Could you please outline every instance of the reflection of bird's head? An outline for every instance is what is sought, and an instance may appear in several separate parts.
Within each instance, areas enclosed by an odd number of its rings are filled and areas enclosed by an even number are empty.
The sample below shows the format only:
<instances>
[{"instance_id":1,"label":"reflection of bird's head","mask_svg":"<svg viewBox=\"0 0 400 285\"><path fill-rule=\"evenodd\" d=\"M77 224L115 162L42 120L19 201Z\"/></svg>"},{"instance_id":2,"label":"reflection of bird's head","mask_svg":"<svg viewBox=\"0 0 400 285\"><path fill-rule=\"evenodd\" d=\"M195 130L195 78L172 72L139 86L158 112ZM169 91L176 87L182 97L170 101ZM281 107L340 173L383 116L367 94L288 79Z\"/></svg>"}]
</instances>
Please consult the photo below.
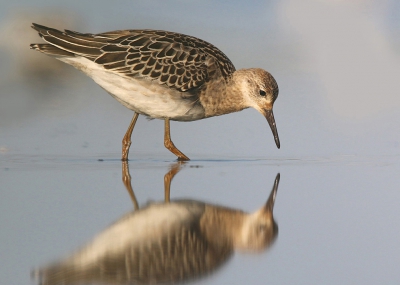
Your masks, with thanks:
<instances>
[{"instance_id":1,"label":"reflection of bird's head","mask_svg":"<svg viewBox=\"0 0 400 285\"><path fill-rule=\"evenodd\" d=\"M278 227L274 220L273 213L273 209L279 182L279 173L276 177L273 188L267 201L260 209L253 213L248 214L239 210L208 205L204 214L201 219L200 225L208 241L215 244L229 244L233 249L243 251L261 251L272 245L278 233Z\"/></svg>"},{"instance_id":2,"label":"reflection of bird's head","mask_svg":"<svg viewBox=\"0 0 400 285\"><path fill-rule=\"evenodd\" d=\"M277 235L278 231L278 227L276 223L273 218L272 212L268 212L263 208L258 211L245 217L243 223L240 234L236 238L234 242L234 247L239 250L254 251L261 251L273 243Z\"/></svg>"},{"instance_id":3,"label":"reflection of bird's head","mask_svg":"<svg viewBox=\"0 0 400 285\"><path fill-rule=\"evenodd\" d=\"M278 174L275 180L274 186L266 203L262 208L255 212L244 217L240 232L234 237L234 247L239 250L256 251L260 251L271 245L274 241L278 233L278 227L273 217L273 209L279 181L280 175Z\"/></svg>"}]
</instances>

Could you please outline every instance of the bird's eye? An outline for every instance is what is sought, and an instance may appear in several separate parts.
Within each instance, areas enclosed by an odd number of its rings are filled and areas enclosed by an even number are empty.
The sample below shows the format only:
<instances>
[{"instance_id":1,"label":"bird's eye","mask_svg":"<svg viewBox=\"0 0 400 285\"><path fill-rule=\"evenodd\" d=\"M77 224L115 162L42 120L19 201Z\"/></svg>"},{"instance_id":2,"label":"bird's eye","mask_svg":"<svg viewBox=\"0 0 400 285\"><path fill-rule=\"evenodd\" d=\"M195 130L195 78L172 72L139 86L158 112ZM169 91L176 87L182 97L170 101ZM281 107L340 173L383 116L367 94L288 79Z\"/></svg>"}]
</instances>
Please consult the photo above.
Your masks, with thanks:
<instances>
[{"instance_id":1,"label":"bird's eye","mask_svg":"<svg viewBox=\"0 0 400 285\"><path fill-rule=\"evenodd\" d=\"M260 90L259 93L261 96L265 96L266 94L267 93L263 90Z\"/></svg>"},{"instance_id":2,"label":"bird's eye","mask_svg":"<svg viewBox=\"0 0 400 285\"><path fill-rule=\"evenodd\" d=\"M262 224L258 226L258 232L261 233L265 233L267 229L267 226L263 224Z\"/></svg>"}]
</instances>

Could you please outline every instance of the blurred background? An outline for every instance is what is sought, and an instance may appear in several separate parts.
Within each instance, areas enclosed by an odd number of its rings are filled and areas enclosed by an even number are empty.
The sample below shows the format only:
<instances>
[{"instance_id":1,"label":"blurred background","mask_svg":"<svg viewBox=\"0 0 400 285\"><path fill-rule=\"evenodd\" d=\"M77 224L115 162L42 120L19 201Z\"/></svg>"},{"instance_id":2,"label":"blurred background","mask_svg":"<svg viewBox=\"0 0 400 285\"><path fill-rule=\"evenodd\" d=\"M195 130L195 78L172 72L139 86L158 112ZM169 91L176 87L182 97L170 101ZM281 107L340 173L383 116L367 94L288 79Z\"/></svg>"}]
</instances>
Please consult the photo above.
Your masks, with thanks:
<instances>
[{"instance_id":1,"label":"blurred background","mask_svg":"<svg viewBox=\"0 0 400 285\"><path fill-rule=\"evenodd\" d=\"M276 173L281 172L281 185L275 206L280 232L277 243L269 253L261 256L235 256L231 263L213 277L197 282L242 284L244 280L260 285L271 279L271 283L329 284L362 282L368 284L400 282L400 274L396 268L400 261L399 235L400 163L400 2L395 0L211 1L48 1L0 1L0 192L0 253L3 265L0 271L0 284L25 284L30 281L30 270L63 255L76 248L131 208L130 202L121 182L121 141L133 114L82 73L54 59L29 49L29 44L42 41L30 26L32 22L56 28L95 33L121 29L162 29L195 36L214 44L228 56L237 68L260 67L272 73L281 89L274 110L282 148L277 150L268 124L257 111L250 109L237 113L189 123L171 122L172 138L176 146L192 160L173 182L172 196L204 200L251 211L266 199ZM141 202L163 199L163 176L176 158L163 147L163 121L149 121L141 115L133 133L130 160L134 188L138 189Z\"/></svg>"}]
</instances>

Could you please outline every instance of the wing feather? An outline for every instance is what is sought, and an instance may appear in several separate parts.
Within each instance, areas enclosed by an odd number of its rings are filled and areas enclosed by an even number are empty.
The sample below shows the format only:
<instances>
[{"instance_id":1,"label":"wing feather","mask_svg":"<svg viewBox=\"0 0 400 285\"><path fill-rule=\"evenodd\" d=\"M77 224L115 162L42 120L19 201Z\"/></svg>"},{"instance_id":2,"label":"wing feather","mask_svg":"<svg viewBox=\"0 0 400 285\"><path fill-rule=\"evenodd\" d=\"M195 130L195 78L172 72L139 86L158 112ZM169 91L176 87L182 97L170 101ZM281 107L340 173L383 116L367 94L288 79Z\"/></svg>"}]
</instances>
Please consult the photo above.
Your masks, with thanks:
<instances>
[{"instance_id":1,"label":"wing feather","mask_svg":"<svg viewBox=\"0 0 400 285\"><path fill-rule=\"evenodd\" d=\"M83 56L108 69L128 77L141 77L156 81L183 92L199 87L207 81L214 71L216 65L222 76L227 80L235 70L232 63L223 52L211 44L198 38L176 33L156 30L133 30L115 31L98 34L84 34L68 30L62 31L35 24L32 26L46 42L61 50L59 54L65 55L72 54ZM48 49L53 55L57 53Z\"/></svg>"}]
</instances>

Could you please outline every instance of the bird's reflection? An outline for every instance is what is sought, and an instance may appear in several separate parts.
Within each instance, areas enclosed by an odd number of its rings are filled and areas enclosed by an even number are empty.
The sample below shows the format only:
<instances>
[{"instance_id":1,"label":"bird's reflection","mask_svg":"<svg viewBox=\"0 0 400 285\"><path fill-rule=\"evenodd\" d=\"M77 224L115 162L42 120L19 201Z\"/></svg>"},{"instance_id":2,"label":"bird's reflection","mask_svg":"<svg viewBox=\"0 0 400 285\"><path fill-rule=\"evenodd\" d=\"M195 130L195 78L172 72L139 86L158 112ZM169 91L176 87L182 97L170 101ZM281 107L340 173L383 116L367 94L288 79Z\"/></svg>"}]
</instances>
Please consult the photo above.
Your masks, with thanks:
<instances>
[{"instance_id":1,"label":"bird's reflection","mask_svg":"<svg viewBox=\"0 0 400 285\"><path fill-rule=\"evenodd\" d=\"M248 251L262 251L271 246L277 235L278 229L273 217L273 208L278 187L280 175L277 175L272 190L266 203L258 210L251 214L235 209L192 200L177 200L169 201L169 191L171 180L180 169L183 164L178 163L171 166L169 171L165 176L165 201L151 203L144 207L139 209L131 184L129 170L127 162L123 162L123 180L134 204L135 210L127 214L95 237L91 242L69 257L41 269L37 272L39 276L40 284L46 285L55 284L146 284L175 283L201 277L210 273L228 260L235 250Z\"/></svg>"}]
</instances>

